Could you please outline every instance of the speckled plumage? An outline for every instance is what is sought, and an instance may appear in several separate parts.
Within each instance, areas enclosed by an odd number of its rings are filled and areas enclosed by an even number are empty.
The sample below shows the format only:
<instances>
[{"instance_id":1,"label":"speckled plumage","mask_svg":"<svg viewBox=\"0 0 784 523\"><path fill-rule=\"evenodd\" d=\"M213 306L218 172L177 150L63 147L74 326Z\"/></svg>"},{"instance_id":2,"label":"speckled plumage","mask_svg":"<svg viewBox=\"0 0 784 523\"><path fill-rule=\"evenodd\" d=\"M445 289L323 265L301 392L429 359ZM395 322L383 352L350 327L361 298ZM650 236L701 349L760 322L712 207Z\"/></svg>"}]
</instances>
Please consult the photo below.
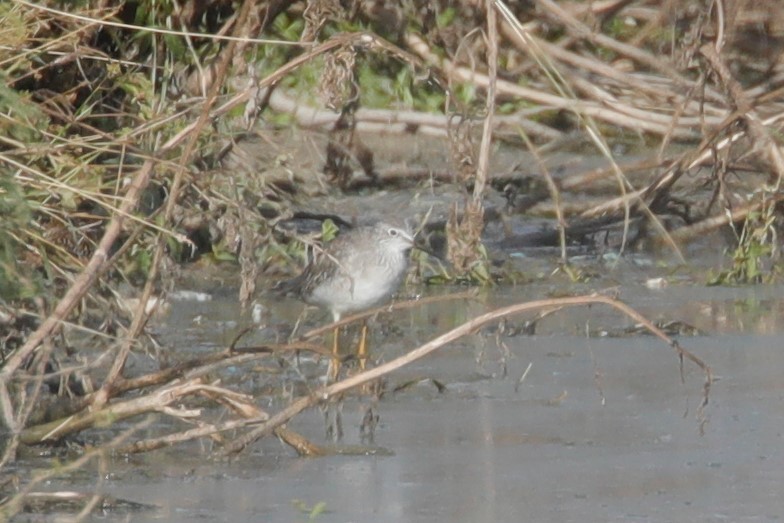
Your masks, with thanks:
<instances>
[{"instance_id":1,"label":"speckled plumage","mask_svg":"<svg viewBox=\"0 0 784 523\"><path fill-rule=\"evenodd\" d=\"M373 225L357 227L340 235L314 256L312 261L294 283L297 292L301 299L309 304L325 307L331 311L336 322L345 313L355 312L369 308L387 299L395 292L404 278L408 265L410 251L414 244L414 239L407 230L382 222Z\"/></svg>"}]
</instances>

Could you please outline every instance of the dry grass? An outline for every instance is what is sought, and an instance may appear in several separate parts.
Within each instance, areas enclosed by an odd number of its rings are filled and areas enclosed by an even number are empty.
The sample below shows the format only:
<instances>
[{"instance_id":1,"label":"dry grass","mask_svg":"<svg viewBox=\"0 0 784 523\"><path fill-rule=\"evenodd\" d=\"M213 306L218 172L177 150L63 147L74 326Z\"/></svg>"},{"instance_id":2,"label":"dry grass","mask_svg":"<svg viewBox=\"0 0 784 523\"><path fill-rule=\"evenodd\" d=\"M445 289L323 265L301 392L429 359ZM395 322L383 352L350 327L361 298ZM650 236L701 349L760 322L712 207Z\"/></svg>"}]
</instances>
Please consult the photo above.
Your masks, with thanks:
<instances>
[{"instance_id":1,"label":"dry grass","mask_svg":"<svg viewBox=\"0 0 784 523\"><path fill-rule=\"evenodd\" d=\"M200 416L196 409L175 413L170 406L206 400L236 416L225 424L138 446L143 450L242 428L266 418L247 397L203 379L206 369L251 361L262 356L227 353L149 376L125 377L127 357L143 337L150 312L144 307L154 290L168 288L175 263L210 251L238 260L242 270L242 301L250 300L258 274L292 256L274 226L291 215L290 196L311 191L295 173L282 178L261 176L271 167L252 158L248 171L222 170L244 133L270 131L268 122L284 113L300 125L330 132L330 150L323 151L333 174L319 183L349 188L358 171L385 182L356 136L358 130L429 133L450 136L454 179L473 190L450 218L450 247L457 269L489 281L480 236L485 219L483 197L493 181L487 167L493 139L512 140L532 152L548 185L540 203L550 205L564 246L575 225L618 223L624 228L617 249L626 248L631 219L646 221L653 237L679 253L683 244L721 227L737 229L736 270L726 279L755 280L776 252L783 168L780 140L784 118L784 6L759 8L751 2L652 0L566 3L538 0L515 9L500 1L453 3L408 2L386 10L364 2L348 13L337 2L240 4L216 0L209 2L114 4L103 1L69 14L46 4L16 0L0 5L0 278L3 367L0 371L0 409L4 426L12 433L0 465L9 465L19 445L58 439L114 419L138 417L148 412ZM546 170L549 152L574 146L575 140L607 158L606 168L555 179ZM57 367L65 349L58 342L65 328L87 328L95 340L115 348L91 364ZM85 390L53 419L42 420L35 413L45 380L79 375ZM115 301L118 279L143 288L140 306L128 316ZM631 140L652 153L635 167L615 160L613 145ZM602 202L586 204L579 197L598 185L605 187ZM375 373L321 392L328 396L377 377ZM296 402L297 410L321 401L318 395ZM226 448L239 448L254 437L244 435ZM289 409L271 419L283 422L298 411ZM254 434L266 433L275 425L269 421ZM301 93L319 93L303 104ZM124 395L142 390L139 401ZM455 336L476 327L467 323Z\"/></svg>"}]
</instances>

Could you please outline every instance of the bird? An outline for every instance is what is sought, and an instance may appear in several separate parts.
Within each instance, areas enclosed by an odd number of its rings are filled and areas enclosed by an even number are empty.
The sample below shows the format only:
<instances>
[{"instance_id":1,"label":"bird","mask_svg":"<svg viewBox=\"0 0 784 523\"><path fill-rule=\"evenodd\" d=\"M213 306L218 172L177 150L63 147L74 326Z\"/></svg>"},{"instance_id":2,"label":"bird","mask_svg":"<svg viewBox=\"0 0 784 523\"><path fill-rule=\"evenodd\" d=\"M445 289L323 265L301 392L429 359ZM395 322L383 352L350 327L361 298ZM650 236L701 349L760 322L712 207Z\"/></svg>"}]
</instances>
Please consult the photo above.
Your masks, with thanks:
<instances>
[{"instance_id":1,"label":"bird","mask_svg":"<svg viewBox=\"0 0 784 523\"><path fill-rule=\"evenodd\" d=\"M368 309L389 299L399 287L406 275L411 250L416 246L414 238L408 229L382 221L371 224L357 226L343 233L316 253L301 274L286 284L286 288L292 291L305 303L327 309L331 312L334 322L338 322L343 315ZM365 325L362 332L358 353L362 364L366 353L366 339L367 331ZM336 328L333 343L333 361L338 352L338 333Z\"/></svg>"}]
</instances>

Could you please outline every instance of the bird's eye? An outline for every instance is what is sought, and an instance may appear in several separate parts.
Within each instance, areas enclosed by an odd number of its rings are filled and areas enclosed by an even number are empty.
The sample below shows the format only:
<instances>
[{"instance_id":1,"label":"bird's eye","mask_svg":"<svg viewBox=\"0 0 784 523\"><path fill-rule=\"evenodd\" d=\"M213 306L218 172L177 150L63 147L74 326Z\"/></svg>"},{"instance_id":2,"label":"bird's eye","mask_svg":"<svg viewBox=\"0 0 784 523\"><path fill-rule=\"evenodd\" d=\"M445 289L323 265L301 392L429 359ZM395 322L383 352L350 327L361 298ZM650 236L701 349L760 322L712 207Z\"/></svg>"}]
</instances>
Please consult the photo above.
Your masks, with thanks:
<instances>
[{"instance_id":1,"label":"bird's eye","mask_svg":"<svg viewBox=\"0 0 784 523\"><path fill-rule=\"evenodd\" d=\"M395 237L399 234L398 233L397 229L391 228L388 230L388 234L393 237Z\"/></svg>"}]
</instances>

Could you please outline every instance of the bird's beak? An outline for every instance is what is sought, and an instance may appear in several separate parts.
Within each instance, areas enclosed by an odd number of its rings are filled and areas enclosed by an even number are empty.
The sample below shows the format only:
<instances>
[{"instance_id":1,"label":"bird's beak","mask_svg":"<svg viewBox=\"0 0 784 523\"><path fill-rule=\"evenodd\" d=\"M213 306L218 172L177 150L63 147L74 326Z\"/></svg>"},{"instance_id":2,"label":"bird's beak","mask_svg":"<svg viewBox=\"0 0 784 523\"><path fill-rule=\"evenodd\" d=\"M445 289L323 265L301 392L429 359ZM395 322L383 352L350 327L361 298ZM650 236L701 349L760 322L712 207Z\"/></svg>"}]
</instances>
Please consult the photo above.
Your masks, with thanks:
<instances>
[{"instance_id":1,"label":"bird's beak","mask_svg":"<svg viewBox=\"0 0 784 523\"><path fill-rule=\"evenodd\" d=\"M413 248L414 248L423 252L443 262L444 261L443 257L437 254L419 238L414 238Z\"/></svg>"}]
</instances>

